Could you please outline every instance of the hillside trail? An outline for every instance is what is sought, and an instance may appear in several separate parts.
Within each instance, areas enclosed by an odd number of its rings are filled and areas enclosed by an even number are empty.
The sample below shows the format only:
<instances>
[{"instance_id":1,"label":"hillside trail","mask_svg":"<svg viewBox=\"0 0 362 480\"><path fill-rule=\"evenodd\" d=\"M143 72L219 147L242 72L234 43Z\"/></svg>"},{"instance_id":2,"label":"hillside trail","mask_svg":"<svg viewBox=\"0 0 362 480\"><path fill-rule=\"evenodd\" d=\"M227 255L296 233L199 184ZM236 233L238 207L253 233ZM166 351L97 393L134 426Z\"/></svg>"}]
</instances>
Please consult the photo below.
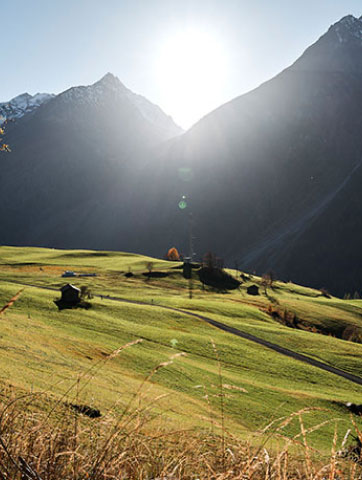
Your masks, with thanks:
<instances>
[{"instance_id":1,"label":"hillside trail","mask_svg":"<svg viewBox=\"0 0 362 480\"><path fill-rule=\"evenodd\" d=\"M95 294L94 297L118 302L138 305L142 305L164 309L184 314L198 319L223 331L260 345L265 347L275 352L305 363L346 379L356 384L362 385L362 378L340 369L332 366L320 361L268 341L210 318L196 313L174 307L166 306L160 304L150 303L106 295ZM58 289L50 287L41 286L32 284L26 284L14 281L10 282L23 286L26 286L59 292Z\"/></svg>"}]
</instances>

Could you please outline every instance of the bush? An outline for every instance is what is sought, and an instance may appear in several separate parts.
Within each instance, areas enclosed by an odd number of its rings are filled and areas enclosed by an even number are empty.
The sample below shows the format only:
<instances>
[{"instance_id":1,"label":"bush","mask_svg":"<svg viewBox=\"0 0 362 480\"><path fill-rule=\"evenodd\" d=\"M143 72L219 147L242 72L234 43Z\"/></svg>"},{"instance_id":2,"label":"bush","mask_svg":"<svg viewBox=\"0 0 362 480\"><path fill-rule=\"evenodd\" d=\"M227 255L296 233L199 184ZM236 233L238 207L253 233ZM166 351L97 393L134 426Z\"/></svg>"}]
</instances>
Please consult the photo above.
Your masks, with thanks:
<instances>
[{"instance_id":1,"label":"bush","mask_svg":"<svg viewBox=\"0 0 362 480\"><path fill-rule=\"evenodd\" d=\"M331 296L327 289L325 288L321 288L320 291L322 296L326 297L324 298L329 298L330 300Z\"/></svg>"}]
</instances>

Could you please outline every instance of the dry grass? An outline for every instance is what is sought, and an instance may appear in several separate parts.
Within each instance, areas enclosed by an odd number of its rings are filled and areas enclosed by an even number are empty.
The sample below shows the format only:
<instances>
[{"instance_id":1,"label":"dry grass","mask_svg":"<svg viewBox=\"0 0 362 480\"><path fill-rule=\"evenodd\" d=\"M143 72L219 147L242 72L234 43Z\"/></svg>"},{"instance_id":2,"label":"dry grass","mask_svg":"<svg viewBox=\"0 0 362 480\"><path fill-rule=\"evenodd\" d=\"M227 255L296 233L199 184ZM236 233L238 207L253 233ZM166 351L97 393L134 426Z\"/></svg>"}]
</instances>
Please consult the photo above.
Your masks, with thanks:
<instances>
[{"instance_id":1,"label":"dry grass","mask_svg":"<svg viewBox=\"0 0 362 480\"><path fill-rule=\"evenodd\" d=\"M77 480L90 479L94 480L147 479L206 479L210 480L245 479L359 479L361 474L359 463L345 461L338 456L338 438L336 433L332 441L330 458L324 461L316 460L316 453L309 449L303 424L303 412L297 413L301 426L300 454L291 453L291 444L299 443L297 439L285 442L283 448L275 449L273 454L265 448L264 441L258 449L229 436L225 437L225 451L219 435L183 431L165 432L161 426L149 428L150 412L134 410L118 419L109 413L99 419L89 419L65 407L55 408L51 418L38 409L41 398L36 395L28 395L21 398L14 398L3 404L0 420L0 479L15 480Z\"/></svg>"},{"instance_id":2,"label":"dry grass","mask_svg":"<svg viewBox=\"0 0 362 480\"><path fill-rule=\"evenodd\" d=\"M225 391L235 387L223 382L222 365L216 345L212 342L213 349L218 365L220 425L212 418L206 418L204 431L184 430L171 431L154 409L160 397L147 402L148 390L154 376L182 353L178 353L154 367L141 383L125 405L116 405L100 417L90 418L71 406L81 405L83 391L94 374L126 349L138 344L141 340L135 340L120 347L96 362L74 381L63 397L55 399L50 392L42 393L20 393L12 388L3 389L0 395L0 480L129 480L133 479L152 480L200 479L211 480L267 480L318 479L323 480L362 479L360 442L362 446L362 435L355 423L351 421L351 429L358 440L354 451L345 449L346 437L335 429L329 457L323 457L309 445L308 436L313 429L322 428L323 424L307 429L304 419L313 409L304 409L284 418L274 419L259 435L259 446L235 438L225 427ZM285 428L292 422L299 422L299 432L292 438L284 437ZM21 291L4 306L3 310L13 306ZM345 455L339 454L344 449Z\"/></svg>"},{"instance_id":3,"label":"dry grass","mask_svg":"<svg viewBox=\"0 0 362 480\"><path fill-rule=\"evenodd\" d=\"M21 294L24 289L22 289L18 291L15 296L12 297L0 310L0 316L17 301Z\"/></svg>"},{"instance_id":4,"label":"dry grass","mask_svg":"<svg viewBox=\"0 0 362 480\"><path fill-rule=\"evenodd\" d=\"M209 427L217 425L213 419L206 419L204 432L185 430L171 431L163 425L162 418L154 413L153 407L158 398L150 405L143 401L150 381L158 371L172 362L175 355L168 361L157 365L143 381L129 402L120 413L114 407L100 418L89 418L75 410L65 398L53 400L50 394L30 393L21 395L11 387L4 388L0 397L0 480L100 480L143 479L174 480L178 479L235 480L267 480L316 479L325 480L360 479L362 474L360 449L345 449L346 436L340 441L336 430L331 442L331 452L329 458L322 458L308 443L309 430L305 427L303 418L314 409L304 409L287 417L274 420L261 432L259 448L238 440L221 425L221 433L217 434ZM294 438L284 438L283 431L291 421L299 421L300 431ZM73 387L73 401L79 401L83 383L87 383L87 374L75 381ZM132 342L116 350L103 361L108 361L137 342ZM224 408L222 401L224 395L220 363L220 409ZM353 421L351 425L361 445L362 435Z\"/></svg>"}]
</instances>

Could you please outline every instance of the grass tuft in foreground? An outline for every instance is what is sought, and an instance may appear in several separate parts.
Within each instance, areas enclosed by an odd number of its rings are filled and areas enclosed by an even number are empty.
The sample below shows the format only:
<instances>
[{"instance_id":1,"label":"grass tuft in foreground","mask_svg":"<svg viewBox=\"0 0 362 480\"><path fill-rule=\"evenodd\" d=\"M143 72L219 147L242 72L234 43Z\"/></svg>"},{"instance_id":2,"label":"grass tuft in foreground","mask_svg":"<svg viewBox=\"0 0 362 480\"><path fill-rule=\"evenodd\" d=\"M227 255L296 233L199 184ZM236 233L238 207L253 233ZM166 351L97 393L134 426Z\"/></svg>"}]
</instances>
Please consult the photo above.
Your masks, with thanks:
<instances>
[{"instance_id":1,"label":"grass tuft in foreground","mask_svg":"<svg viewBox=\"0 0 362 480\"><path fill-rule=\"evenodd\" d=\"M165 394L148 403L146 394L153 377L181 354L174 354L170 359L155 366L120 411L116 403L103 415L92 416L87 414L87 409L74 407L81 401L81 393L94 371L88 370L81 378L77 378L65 395L59 399L48 393L20 393L12 387L3 390L0 401L0 480L85 480L156 479L160 480L183 479L227 480L236 479L275 479L280 480L303 479L361 479L362 458L361 454L362 436L356 424L352 422L357 441L354 448L345 448L347 434L342 440L338 437L336 424L329 457L322 455L308 443L307 436L312 429L305 426L304 418L315 409L305 408L286 417L275 419L260 432L259 446L240 440L225 429L223 407L224 388L221 367L219 371L220 379L219 391L221 415L221 425L217 424L212 418L205 418L205 428L201 430L187 429L172 430L164 428L162 414L156 412L155 405ZM135 340L115 350L103 360L104 364L140 341ZM282 434L285 428L295 420L299 425L299 432L291 438ZM322 424L314 426L314 430L321 428Z\"/></svg>"},{"instance_id":2,"label":"grass tuft in foreground","mask_svg":"<svg viewBox=\"0 0 362 480\"><path fill-rule=\"evenodd\" d=\"M351 479L361 478L361 458L352 457L352 452L341 454L346 439L339 439L336 431L331 444L330 458L321 457L308 443L303 419L308 413L307 409L275 422L265 430L266 436L259 446L252 446L247 442L242 442L225 431L222 436L209 431L199 432L188 430L169 431L163 429L161 419L154 416L151 405L141 406L142 391L138 391L127 411L118 417L111 411L97 419L91 419L45 396L38 394L28 394L21 396L12 396L14 392L7 391L8 400L1 405L0 424L0 480L58 480L185 479L225 480L230 479ZM293 439L284 439L282 432L285 425L295 420L299 421L300 431ZM274 447L271 451L265 446L271 435L276 439ZM362 440L361 434L357 430L356 434ZM343 458L349 455L350 459Z\"/></svg>"}]
</instances>

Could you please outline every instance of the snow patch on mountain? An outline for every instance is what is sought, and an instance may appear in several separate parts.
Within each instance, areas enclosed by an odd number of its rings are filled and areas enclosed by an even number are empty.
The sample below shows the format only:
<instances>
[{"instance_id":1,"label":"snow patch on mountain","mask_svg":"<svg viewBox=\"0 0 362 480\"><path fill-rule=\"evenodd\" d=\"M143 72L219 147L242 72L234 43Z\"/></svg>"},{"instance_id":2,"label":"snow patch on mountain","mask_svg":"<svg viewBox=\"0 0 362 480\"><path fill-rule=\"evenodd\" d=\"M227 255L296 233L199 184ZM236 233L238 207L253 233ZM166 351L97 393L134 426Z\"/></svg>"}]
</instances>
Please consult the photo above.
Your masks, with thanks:
<instances>
[{"instance_id":1,"label":"snow patch on mountain","mask_svg":"<svg viewBox=\"0 0 362 480\"><path fill-rule=\"evenodd\" d=\"M47 102L56 95L44 93L38 93L33 96L27 93L24 93L12 99L8 102L0 103L0 124L7 120L14 120L22 117L26 114L35 110L41 105Z\"/></svg>"}]
</instances>

